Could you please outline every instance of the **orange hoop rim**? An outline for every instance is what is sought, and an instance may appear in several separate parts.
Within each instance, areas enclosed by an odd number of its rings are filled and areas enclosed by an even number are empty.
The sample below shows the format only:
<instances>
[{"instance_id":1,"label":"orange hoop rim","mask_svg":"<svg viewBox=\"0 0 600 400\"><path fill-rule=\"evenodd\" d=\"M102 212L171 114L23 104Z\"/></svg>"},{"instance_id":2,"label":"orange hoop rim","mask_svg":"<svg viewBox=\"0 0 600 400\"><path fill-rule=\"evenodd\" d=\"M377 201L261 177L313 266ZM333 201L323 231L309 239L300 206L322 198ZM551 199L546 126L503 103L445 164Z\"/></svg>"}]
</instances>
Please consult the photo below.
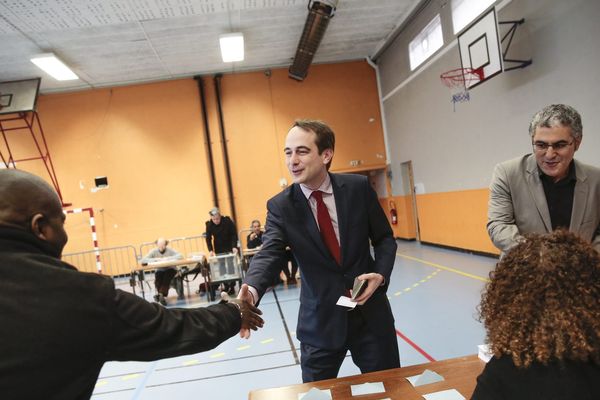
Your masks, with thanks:
<instances>
[{"instance_id":1,"label":"orange hoop rim","mask_svg":"<svg viewBox=\"0 0 600 400\"><path fill-rule=\"evenodd\" d=\"M483 80L483 69L481 68L476 69L468 68L457 68L441 73L440 78L443 84L450 88L455 87L463 86L467 83L476 82Z\"/></svg>"}]
</instances>

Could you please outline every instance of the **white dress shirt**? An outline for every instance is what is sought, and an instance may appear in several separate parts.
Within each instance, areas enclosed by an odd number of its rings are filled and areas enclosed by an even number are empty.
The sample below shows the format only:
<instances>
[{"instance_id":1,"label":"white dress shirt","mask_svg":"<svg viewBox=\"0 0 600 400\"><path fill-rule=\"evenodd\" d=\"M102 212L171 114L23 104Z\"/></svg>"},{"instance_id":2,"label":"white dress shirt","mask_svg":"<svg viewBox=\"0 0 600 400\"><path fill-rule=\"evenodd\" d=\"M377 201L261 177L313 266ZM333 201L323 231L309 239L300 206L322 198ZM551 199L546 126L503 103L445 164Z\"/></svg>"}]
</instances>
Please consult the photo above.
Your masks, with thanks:
<instances>
[{"instance_id":1,"label":"white dress shirt","mask_svg":"<svg viewBox=\"0 0 600 400\"><path fill-rule=\"evenodd\" d=\"M337 211L330 177L328 173L325 179L318 189L313 190L302 184L300 184L300 188L308 201L313 215L318 227L317 210L317 201L311 196L314 191L318 190L323 192L323 201L326 206L331 219L338 243L340 245L340 237L339 232Z\"/></svg>"}]
</instances>

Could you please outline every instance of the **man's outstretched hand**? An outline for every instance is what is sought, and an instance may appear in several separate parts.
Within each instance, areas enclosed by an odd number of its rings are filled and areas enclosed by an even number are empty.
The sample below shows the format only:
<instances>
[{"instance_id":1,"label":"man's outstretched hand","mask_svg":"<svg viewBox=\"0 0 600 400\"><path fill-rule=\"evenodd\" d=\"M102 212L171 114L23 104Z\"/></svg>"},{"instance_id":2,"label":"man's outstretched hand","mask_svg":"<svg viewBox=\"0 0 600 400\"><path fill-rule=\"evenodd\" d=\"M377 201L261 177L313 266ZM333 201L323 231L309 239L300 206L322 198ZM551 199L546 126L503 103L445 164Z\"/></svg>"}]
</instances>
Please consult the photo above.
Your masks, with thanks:
<instances>
[{"instance_id":1,"label":"man's outstretched hand","mask_svg":"<svg viewBox=\"0 0 600 400\"><path fill-rule=\"evenodd\" d=\"M246 302L254 308L255 300L249 289L249 286L243 283L238 294L237 300ZM240 331L240 337L247 339L249 338L251 334L250 329L249 329L243 325ZM261 326L262 328L262 323Z\"/></svg>"},{"instance_id":2,"label":"man's outstretched hand","mask_svg":"<svg viewBox=\"0 0 600 400\"><path fill-rule=\"evenodd\" d=\"M256 331L258 328L262 328L264 324L264 320L259 316L262 315L262 311L253 305L246 301L238 299L230 299L229 302L233 304L236 304L239 308L242 321L241 322L241 331L244 330L249 331L251 329Z\"/></svg>"}]
</instances>

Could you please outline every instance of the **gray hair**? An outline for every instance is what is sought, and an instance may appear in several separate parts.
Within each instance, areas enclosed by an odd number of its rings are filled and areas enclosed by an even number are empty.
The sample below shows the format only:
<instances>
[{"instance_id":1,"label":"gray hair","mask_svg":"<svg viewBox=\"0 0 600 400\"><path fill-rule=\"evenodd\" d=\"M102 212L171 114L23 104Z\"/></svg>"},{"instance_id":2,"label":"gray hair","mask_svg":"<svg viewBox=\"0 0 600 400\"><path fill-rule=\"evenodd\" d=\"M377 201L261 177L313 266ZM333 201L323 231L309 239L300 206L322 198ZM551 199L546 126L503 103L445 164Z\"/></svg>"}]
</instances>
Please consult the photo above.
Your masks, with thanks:
<instances>
[{"instance_id":1,"label":"gray hair","mask_svg":"<svg viewBox=\"0 0 600 400\"><path fill-rule=\"evenodd\" d=\"M573 107L562 104L554 104L545 107L540 111L535 114L529 126L529 132L532 138L533 137L538 127L543 127L548 128L555 127L559 125L570 128L571 132L571 136L575 139L580 139L582 136L582 127L581 116Z\"/></svg>"}]
</instances>

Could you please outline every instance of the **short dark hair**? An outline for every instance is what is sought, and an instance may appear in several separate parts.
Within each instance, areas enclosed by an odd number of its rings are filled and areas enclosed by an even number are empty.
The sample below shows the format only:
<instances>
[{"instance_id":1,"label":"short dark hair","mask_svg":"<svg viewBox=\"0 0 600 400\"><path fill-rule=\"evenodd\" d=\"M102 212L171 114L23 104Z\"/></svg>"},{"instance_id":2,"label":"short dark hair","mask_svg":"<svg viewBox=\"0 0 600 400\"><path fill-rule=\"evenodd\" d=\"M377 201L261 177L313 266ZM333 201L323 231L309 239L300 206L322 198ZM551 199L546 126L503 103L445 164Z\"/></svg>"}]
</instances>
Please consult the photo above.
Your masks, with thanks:
<instances>
[{"instance_id":1,"label":"short dark hair","mask_svg":"<svg viewBox=\"0 0 600 400\"><path fill-rule=\"evenodd\" d=\"M582 136L582 123L580 114L572 107L564 104L553 104L545 107L534 115L530 123L529 130L530 136L533 137L538 127L551 128L560 125L570 128L571 132L571 136L575 139L580 139Z\"/></svg>"},{"instance_id":2,"label":"short dark hair","mask_svg":"<svg viewBox=\"0 0 600 400\"><path fill-rule=\"evenodd\" d=\"M335 135L332 129L324 122L319 120L300 119L295 121L292 127L298 127L306 131L313 131L316 135L315 141L320 155L324 150L328 149L335 150ZM329 171L332 159L326 166Z\"/></svg>"},{"instance_id":3,"label":"short dark hair","mask_svg":"<svg viewBox=\"0 0 600 400\"><path fill-rule=\"evenodd\" d=\"M258 223L259 226L261 226L261 222L259 220L255 219L256 220L252 220L251 225L251 227L254 223Z\"/></svg>"}]
</instances>

